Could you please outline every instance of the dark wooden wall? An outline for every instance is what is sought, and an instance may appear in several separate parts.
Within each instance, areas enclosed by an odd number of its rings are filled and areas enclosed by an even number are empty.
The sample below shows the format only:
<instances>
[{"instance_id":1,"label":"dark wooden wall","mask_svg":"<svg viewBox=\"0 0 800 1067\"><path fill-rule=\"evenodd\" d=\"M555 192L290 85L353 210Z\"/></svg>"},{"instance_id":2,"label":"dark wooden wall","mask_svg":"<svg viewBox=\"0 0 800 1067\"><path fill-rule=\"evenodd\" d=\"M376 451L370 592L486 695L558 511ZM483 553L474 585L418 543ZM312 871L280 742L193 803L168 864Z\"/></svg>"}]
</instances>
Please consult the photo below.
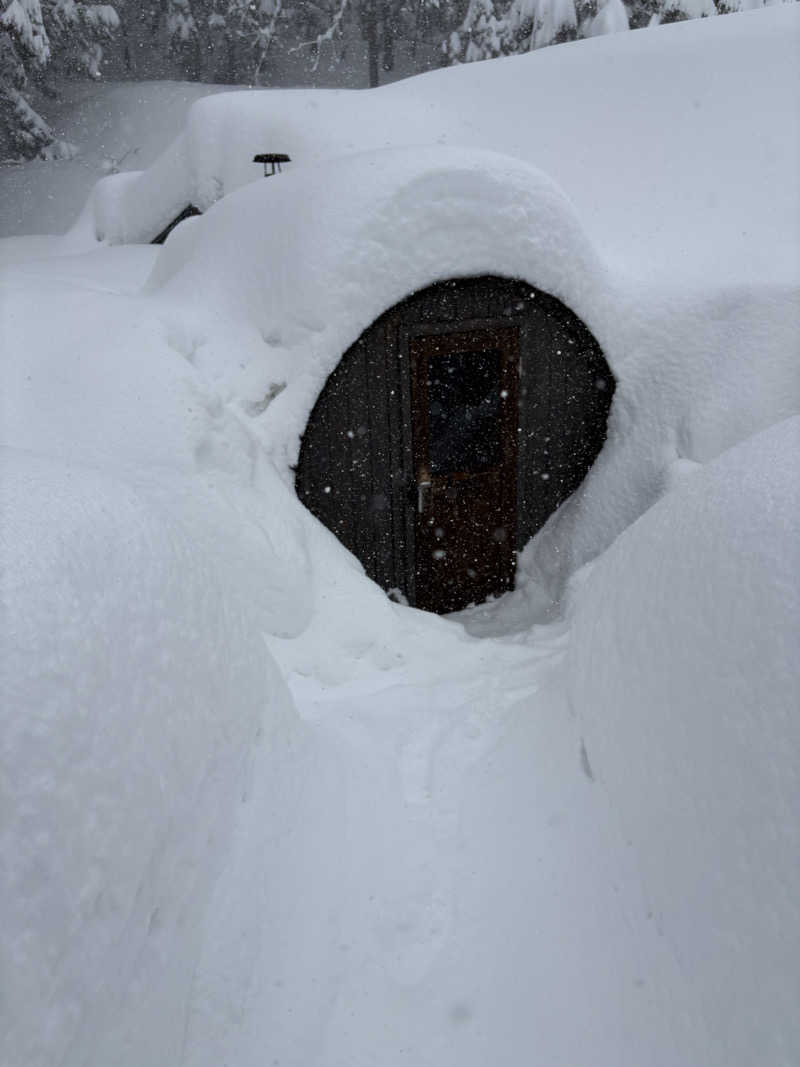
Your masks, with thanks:
<instances>
[{"instance_id":1,"label":"dark wooden wall","mask_svg":"<svg viewBox=\"0 0 800 1067\"><path fill-rule=\"evenodd\" d=\"M368 575L386 590L398 590L415 604L414 515L415 496L408 341L411 337L485 326L514 326L520 330L519 436L516 545L520 550L560 504L579 486L602 446L615 383L599 346L586 328L561 302L517 280L488 276L447 281L418 292L385 313L351 347L330 376L312 412L302 443L296 474L298 498L363 562Z\"/></svg>"}]
</instances>

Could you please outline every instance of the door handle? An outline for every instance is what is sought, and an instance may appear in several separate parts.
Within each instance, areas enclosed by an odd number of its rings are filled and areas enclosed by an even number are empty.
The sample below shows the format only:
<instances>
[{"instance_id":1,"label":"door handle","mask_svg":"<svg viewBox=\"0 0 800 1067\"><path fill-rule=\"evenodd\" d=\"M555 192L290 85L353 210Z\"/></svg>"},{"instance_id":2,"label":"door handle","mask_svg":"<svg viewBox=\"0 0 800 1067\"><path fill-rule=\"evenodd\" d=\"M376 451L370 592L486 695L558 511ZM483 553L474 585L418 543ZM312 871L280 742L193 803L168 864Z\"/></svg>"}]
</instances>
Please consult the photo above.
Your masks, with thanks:
<instances>
[{"instance_id":1,"label":"door handle","mask_svg":"<svg viewBox=\"0 0 800 1067\"><path fill-rule=\"evenodd\" d=\"M423 480L417 483L417 510L419 514L423 514L425 509L425 498L426 490L430 489L432 484L431 480Z\"/></svg>"}]
</instances>

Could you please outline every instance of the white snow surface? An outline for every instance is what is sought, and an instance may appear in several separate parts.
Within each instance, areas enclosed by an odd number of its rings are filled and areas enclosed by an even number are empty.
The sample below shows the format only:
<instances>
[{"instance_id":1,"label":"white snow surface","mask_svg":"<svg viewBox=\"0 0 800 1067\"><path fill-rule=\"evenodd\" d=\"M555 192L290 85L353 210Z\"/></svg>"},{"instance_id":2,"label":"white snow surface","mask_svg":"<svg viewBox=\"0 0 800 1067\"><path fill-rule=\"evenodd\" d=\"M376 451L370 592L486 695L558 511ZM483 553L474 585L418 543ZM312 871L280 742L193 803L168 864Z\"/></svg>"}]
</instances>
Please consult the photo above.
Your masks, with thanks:
<instances>
[{"instance_id":1,"label":"white snow surface","mask_svg":"<svg viewBox=\"0 0 800 1067\"><path fill-rule=\"evenodd\" d=\"M229 501L181 482L133 485L92 468L4 448L1 472L4 499L3 566L2 899L3 1023L0 1047L3 1064L179 1063L187 984L197 957L206 900L227 856L231 820L246 788L251 752L265 724L269 729L288 700L282 680L265 651L261 634L280 611L282 628L302 617L302 598L288 597L294 570L276 559L257 596L249 595L253 578L269 555L267 536L249 519L233 526ZM219 559L219 542L231 544Z\"/></svg>"},{"instance_id":2,"label":"white snow surface","mask_svg":"<svg viewBox=\"0 0 800 1067\"><path fill-rule=\"evenodd\" d=\"M702 1062L791 1064L800 1052L797 963L800 953L800 821L800 746L797 654L800 623L800 543L798 539L800 418L794 417L738 445L707 466L686 474L675 488L618 539L610 551L579 576L569 658L569 695L585 737L585 753L636 854L653 921L672 951L716 1046Z\"/></svg>"},{"instance_id":3,"label":"white snow surface","mask_svg":"<svg viewBox=\"0 0 800 1067\"><path fill-rule=\"evenodd\" d=\"M12 1067L287 1066L301 1067L512 1067L566 1063L580 1067L793 1067L800 1059L798 703L797 459L799 406L796 206L787 190L800 170L789 112L799 14L790 7L637 33L427 76L372 93L246 93L197 105L181 142L144 174L106 180L70 236L2 242L2 730L0 734L1 1062ZM618 380L607 445L587 481L526 550L516 593L452 620L393 605L293 496L290 468L307 413L339 355L384 310L422 284L484 271L524 278L564 300L595 332ZM96 243L98 218L108 239L134 238L201 189L230 194L174 232L163 249ZM249 129L298 159L282 176L232 191ZM444 111L475 139L439 145ZM629 181L636 156L653 169ZM565 111L533 111L543 96Z\"/></svg>"},{"instance_id":4,"label":"white snow surface","mask_svg":"<svg viewBox=\"0 0 800 1067\"><path fill-rule=\"evenodd\" d=\"M259 91L209 96L192 106L183 133L155 164L139 175L111 177L96 187L86 228L110 242L149 241L189 202L202 210L247 182L260 181L261 167L251 161L256 152L280 151L293 157L286 172L314 165L333 181L343 156L390 147L438 144L492 150L534 164L559 184L575 205L581 225L607 258L635 276L659 279L686 276L704 284L712 277L725 282L797 279L800 269L796 237L800 229L800 205L790 176L800 168L798 7L791 5L579 42L539 53L434 72L372 91Z\"/></svg>"}]
</instances>

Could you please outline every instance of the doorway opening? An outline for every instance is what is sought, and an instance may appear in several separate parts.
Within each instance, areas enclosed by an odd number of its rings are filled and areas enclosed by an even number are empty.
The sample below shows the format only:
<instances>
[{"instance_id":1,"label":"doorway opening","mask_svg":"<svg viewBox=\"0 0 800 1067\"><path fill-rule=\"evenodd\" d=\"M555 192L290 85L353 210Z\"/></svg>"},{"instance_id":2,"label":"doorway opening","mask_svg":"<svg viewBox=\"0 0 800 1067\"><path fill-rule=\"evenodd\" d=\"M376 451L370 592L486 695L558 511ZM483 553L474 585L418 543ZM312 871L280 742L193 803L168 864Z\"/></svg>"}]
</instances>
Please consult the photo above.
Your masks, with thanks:
<instances>
[{"instance_id":1,"label":"doorway opening","mask_svg":"<svg viewBox=\"0 0 800 1067\"><path fill-rule=\"evenodd\" d=\"M615 381L598 345L584 325L561 302L519 281L490 276L446 281L421 291L382 315L347 352L329 378L313 410L303 437L296 473L298 498L360 559L371 579L416 607L442 614L476 604L513 588L517 552L582 481L603 444Z\"/></svg>"}]
</instances>

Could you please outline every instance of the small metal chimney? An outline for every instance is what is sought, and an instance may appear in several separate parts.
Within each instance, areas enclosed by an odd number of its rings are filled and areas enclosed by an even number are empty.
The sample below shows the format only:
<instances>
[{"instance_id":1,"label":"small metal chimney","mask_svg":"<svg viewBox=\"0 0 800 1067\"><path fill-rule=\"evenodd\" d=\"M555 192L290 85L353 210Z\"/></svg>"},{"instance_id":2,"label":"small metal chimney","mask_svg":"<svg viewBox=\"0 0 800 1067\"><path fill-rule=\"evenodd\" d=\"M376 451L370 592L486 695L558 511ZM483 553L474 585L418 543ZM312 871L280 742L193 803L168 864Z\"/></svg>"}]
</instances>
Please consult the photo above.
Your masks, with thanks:
<instances>
[{"instance_id":1,"label":"small metal chimney","mask_svg":"<svg viewBox=\"0 0 800 1067\"><path fill-rule=\"evenodd\" d=\"M287 154L279 153L264 153L253 156L253 163L262 163L264 167L264 176L270 176L281 172L281 164L292 161ZM272 168L268 171L268 167Z\"/></svg>"}]
</instances>

